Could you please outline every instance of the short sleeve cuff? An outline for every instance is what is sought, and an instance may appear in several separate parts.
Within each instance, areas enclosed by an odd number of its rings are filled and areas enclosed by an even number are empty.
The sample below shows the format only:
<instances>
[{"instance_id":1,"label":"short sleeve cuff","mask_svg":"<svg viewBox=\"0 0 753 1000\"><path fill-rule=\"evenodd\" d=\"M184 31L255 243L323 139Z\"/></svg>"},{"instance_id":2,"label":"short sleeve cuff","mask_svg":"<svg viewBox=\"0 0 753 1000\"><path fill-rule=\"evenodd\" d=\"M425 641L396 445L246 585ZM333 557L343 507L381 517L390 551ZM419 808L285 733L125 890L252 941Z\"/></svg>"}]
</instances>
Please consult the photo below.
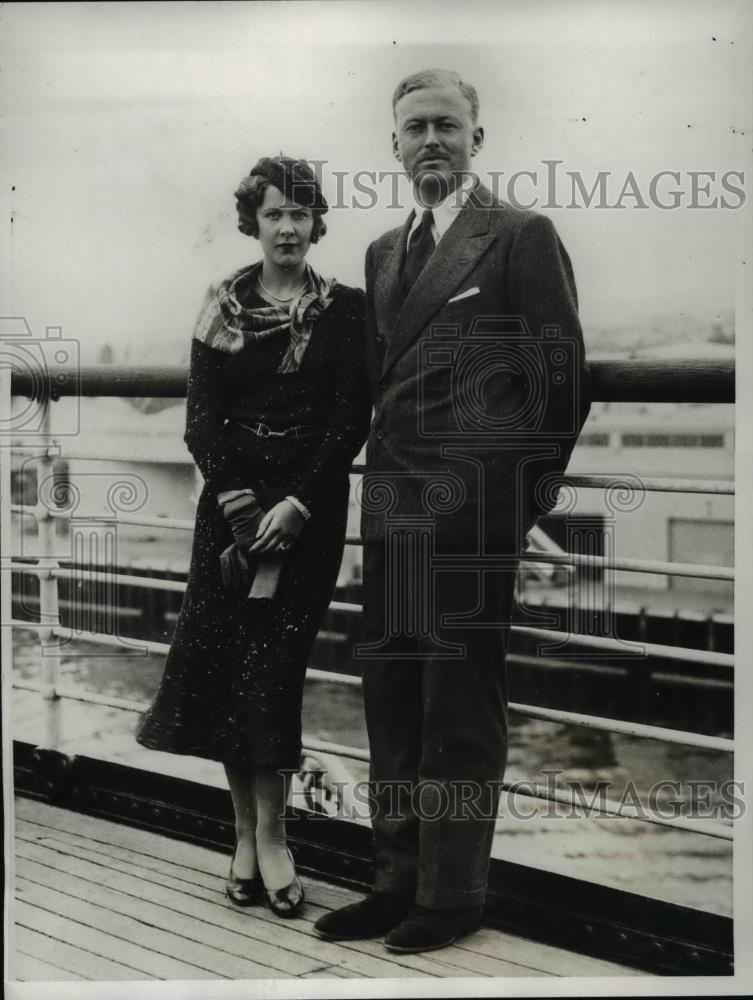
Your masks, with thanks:
<instances>
[{"instance_id":1,"label":"short sleeve cuff","mask_svg":"<svg viewBox=\"0 0 753 1000\"><path fill-rule=\"evenodd\" d=\"M309 520L311 518L311 514L307 507L297 498L289 495L284 498L291 503L298 511L305 520Z\"/></svg>"}]
</instances>

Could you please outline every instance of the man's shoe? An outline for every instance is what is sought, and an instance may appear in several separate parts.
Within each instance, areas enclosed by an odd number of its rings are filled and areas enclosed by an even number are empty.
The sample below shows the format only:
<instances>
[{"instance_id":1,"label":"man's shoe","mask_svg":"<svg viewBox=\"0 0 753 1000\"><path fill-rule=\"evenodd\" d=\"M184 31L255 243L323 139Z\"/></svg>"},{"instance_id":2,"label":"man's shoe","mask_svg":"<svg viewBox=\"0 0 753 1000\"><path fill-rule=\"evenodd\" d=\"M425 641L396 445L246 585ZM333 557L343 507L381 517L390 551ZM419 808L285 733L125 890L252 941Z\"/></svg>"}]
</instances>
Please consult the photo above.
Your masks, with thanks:
<instances>
[{"instance_id":1,"label":"man's shoe","mask_svg":"<svg viewBox=\"0 0 753 1000\"><path fill-rule=\"evenodd\" d=\"M415 905L400 924L387 934L384 943L388 950L400 953L413 953L433 950L445 947L477 930L481 922L481 908L447 911L431 909Z\"/></svg>"},{"instance_id":2,"label":"man's shoe","mask_svg":"<svg viewBox=\"0 0 753 1000\"><path fill-rule=\"evenodd\" d=\"M374 892L363 900L323 915L313 926L320 936L329 940L354 940L378 937L398 926L412 907L414 897L388 893Z\"/></svg>"}]
</instances>

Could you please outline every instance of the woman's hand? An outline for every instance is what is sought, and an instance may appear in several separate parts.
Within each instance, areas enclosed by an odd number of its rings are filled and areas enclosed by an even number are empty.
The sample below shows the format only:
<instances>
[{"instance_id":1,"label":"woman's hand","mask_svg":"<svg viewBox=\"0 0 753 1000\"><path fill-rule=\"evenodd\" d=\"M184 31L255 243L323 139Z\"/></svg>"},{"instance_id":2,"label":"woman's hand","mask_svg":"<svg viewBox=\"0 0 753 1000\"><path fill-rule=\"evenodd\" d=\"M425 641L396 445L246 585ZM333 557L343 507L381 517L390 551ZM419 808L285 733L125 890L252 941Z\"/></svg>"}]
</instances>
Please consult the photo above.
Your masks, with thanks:
<instances>
[{"instance_id":1,"label":"woman's hand","mask_svg":"<svg viewBox=\"0 0 753 1000\"><path fill-rule=\"evenodd\" d=\"M249 553L257 553L277 551L284 551L292 546L300 535L305 523L304 518L294 505L286 500L282 500L266 512L259 525L256 540L248 549Z\"/></svg>"}]
</instances>

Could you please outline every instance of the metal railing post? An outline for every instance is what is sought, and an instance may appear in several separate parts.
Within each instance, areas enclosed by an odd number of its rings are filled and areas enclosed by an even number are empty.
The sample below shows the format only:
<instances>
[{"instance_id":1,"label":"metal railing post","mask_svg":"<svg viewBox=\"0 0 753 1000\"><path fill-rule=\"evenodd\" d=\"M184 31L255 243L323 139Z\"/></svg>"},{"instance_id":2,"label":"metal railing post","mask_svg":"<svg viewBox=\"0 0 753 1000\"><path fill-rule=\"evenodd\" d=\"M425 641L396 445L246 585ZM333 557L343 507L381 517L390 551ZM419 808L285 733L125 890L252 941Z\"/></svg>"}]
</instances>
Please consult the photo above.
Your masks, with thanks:
<instances>
[{"instance_id":1,"label":"metal railing post","mask_svg":"<svg viewBox=\"0 0 753 1000\"><path fill-rule=\"evenodd\" d=\"M579 673L606 671L613 676L626 672L601 661L626 658L638 722L511 702L510 710L528 718L717 752L733 753L732 739L667 728L644 722L651 704L651 683L696 684L709 691L731 689L732 653L715 652L717 624L713 615L709 618L705 643L711 650L647 642L647 612L641 607L637 639L622 640L616 633L611 586L616 571L731 581L735 578L733 567L616 557L611 533L604 534L604 553L596 543L601 519L583 533L584 521L579 522L580 544L575 546L574 531L569 531L567 551L525 552L524 563L548 569L563 567L579 584L567 609L572 618L569 628L512 626L515 635L552 644L559 654L556 663L577 658L579 672L571 672L582 696ZM112 519L74 517L76 526L60 562L56 523L73 524L74 509L64 510L52 485L58 449L51 435L51 406L53 396L41 400L42 429L39 440L16 450L37 456L38 487L35 507L11 503L13 513L35 516L39 530L36 566L27 557L10 565L39 579L39 623L9 619L11 625L39 631L41 682L15 681L14 688L40 692L46 703L45 732L37 745L58 750L61 744L61 701L69 700L143 713L147 704L88 692L61 681L64 646L73 639L108 647L124 643L117 627L118 600L128 587L155 604L185 590L185 581L117 572L114 531L100 532ZM733 365L699 366L688 374L688 365L629 364L596 363L597 400L733 402ZM179 397L185 395L185 372L178 370L103 369L76 371L76 378L61 381L61 395ZM562 485L607 491L620 513L626 510L621 494L648 491L734 496L734 482L600 474L564 476ZM443 556L432 556L423 518L409 525L414 548L397 581L406 586L412 573L442 568ZM191 531L194 523L186 519L139 516L137 506L112 504L108 502L117 523ZM652 657L722 669L723 677L696 677L657 672L652 679ZM423 608L400 600L398 616L390 624L393 631L424 631L432 625ZM364 763L369 758L364 750L307 738L306 750L321 754L332 753ZM732 839L732 828L725 824L679 823L656 816L647 821ZM346 601L331 601L330 614L344 618L349 631L363 610L349 591ZM359 686L359 678L310 668L309 679ZM143 653L167 654L169 645L126 638L129 645ZM24 373L13 372L13 388L22 392L34 389ZM59 609L69 595L71 611L63 629ZM84 448L74 457L111 459L110 455L94 456ZM361 544L359 538L348 535L347 544ZM549 671L553 661L538 660ZM357 475L363 467L355 463L351 471ZM532 656L519 655L520 662L534 660ZM682 640L675 627L674 642ZM600 621L598 607L607 615Z\"/></svg>"},{"instance_id":2,"label":"metal railing post","mask_svg":"<svg viewBox=\"0 0 753 1000\"><path fill-rule=\"evenodd\" d=\"M60 629L59 600L59 582L55 571L61 567L55 555L56 528L57 520L41 501L41 485L53 474L54 462L54 449L50 431L51 401L48 397L43 402L42 440L45 447L39 465L37 481L37 503L34 512L38 527L38 544L39 556L37 566L39 585L39 611L41 628L39 632L40 654L41 694L47 706L45 714L43 746L47 749L57 749L60 741L60 699L58 692L60 677L61 652L60 639L56 631Z\"/></svg>"}]
</instances>

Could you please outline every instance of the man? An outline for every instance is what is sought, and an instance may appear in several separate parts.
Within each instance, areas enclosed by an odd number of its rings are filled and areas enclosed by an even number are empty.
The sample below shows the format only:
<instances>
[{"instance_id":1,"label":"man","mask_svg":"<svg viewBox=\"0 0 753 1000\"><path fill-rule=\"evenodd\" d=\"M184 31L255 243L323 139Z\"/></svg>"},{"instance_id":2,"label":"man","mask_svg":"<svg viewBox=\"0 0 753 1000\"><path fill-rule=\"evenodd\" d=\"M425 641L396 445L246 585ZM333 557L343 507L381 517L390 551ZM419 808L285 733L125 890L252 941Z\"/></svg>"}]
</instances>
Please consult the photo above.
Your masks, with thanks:
<instances>
[{"instance_id":1,"label":"man","mask_svg":"<svg viewBox=\"0 0 753 1000\"><path fill-rule=\"evenodd\" d=\"M386 935L385 946L395 952L417 952L444 946L479 927L507 747L507 689L504 664L518 561L530 526L556 502L556 486L588 411L582 341L572 267L549 219L499 202L469 169L483 142L476 91L451 71L421 72L400 82L394 96L394 151L412 181L417 208L402 227L387 233L370 246L365 264L370 378L376 408L368 444L362 498L365 642L362 648L364 701L371 752L370 789L376 860L374 892L361 902L322 917L315 926L322 936L336 940Z\"/></svg>"}]
</instances>

